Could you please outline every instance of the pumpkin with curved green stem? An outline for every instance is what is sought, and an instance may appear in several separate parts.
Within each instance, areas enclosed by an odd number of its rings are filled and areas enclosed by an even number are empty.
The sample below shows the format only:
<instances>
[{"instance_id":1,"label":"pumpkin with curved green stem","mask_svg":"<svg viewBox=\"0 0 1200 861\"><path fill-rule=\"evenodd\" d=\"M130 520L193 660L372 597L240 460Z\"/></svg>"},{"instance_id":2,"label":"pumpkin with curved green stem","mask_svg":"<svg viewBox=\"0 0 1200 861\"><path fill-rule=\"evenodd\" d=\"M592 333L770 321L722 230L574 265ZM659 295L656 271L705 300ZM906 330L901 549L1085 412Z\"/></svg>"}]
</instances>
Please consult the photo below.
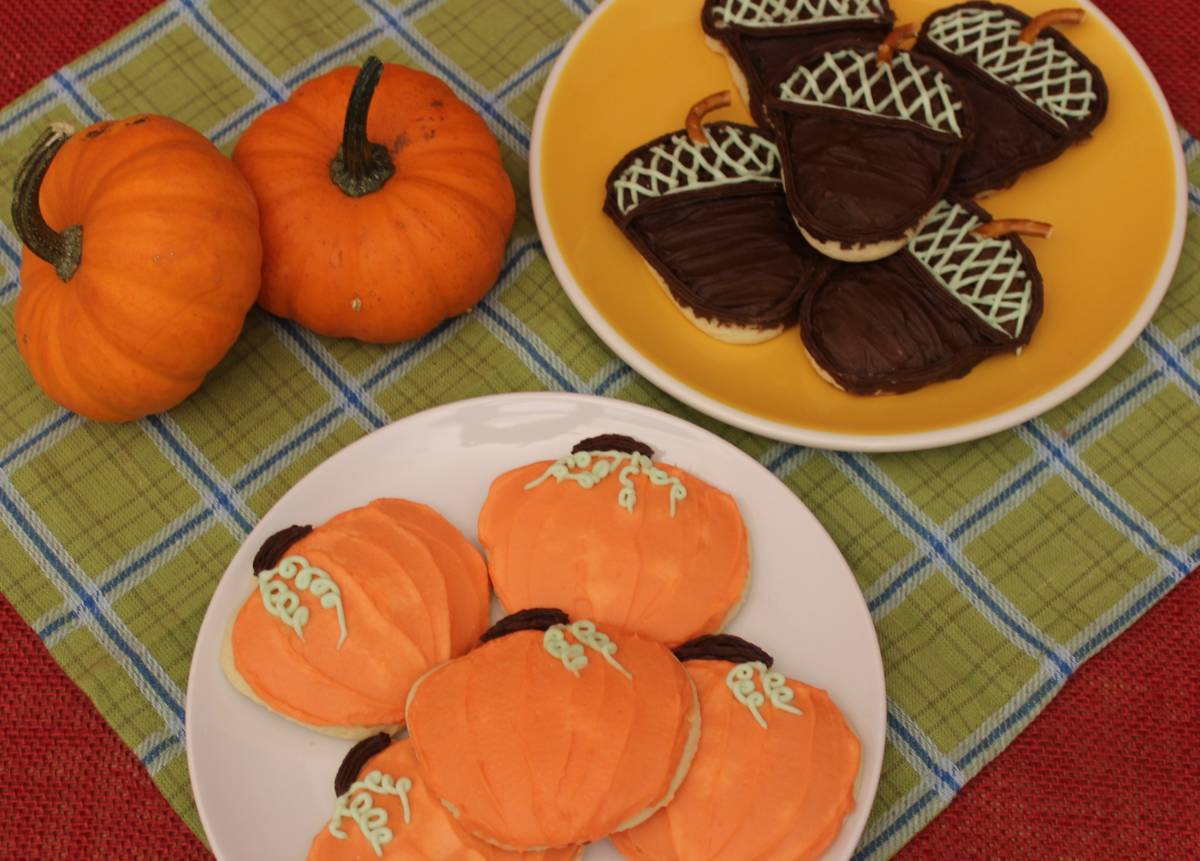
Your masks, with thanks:
<instances>
[{"instance_id":1,"label":"pumpkin with curved green stem","mask_svg":"<svg viewBox=\"0 0 1200 861\"><path fill-rule=\"evenodd\" d=\"M14 321L18 347L36 382L54 401L90 419L113 422L131 420L175 406L194 391L235 341L259 288L261 257L257 209L251 190L227 158L198 132L165 116L144 115L98 123L72 136L69 126L52 126L38 139L15 179L12 215L17 234L25 245Z\"/></svg>"},{"instance_id":2,"label":"pumpkin with curved green stem","mask_svg":"<svg viewBox=\"0 0 1200 861\"><path fill-rule=\"evenodd\" d=\"M499 147L481 118L436 77L371 57L360 70L340 67L301 86L286 102L267 111L252 124L235 148L233 159L252 185L260 204L264 250L263 287L258 302L271 313L294 320L319 334L385 343L421 336L446 318L467 311L489 290L499 273L515 214L514 190L500 160Z\"/></svg>"}]
</instances>

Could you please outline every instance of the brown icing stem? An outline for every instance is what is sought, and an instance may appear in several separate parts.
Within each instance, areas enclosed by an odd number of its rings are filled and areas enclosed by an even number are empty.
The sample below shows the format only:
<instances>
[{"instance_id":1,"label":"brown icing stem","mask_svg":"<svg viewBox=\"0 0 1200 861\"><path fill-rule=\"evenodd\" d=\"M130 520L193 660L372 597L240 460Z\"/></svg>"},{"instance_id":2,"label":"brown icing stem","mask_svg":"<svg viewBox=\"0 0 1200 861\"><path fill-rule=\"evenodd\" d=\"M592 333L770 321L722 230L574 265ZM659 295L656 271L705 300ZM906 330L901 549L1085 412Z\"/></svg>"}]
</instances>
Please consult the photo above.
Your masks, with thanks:
<instances>
[{"instance_id":1,"label":"brown icing stem","mask_svg":"<svg viewBox=\"0 0 1200 861\"><path fill-rule=\"evenodd\" d=\"M1022 219L999 219L981 225L973 231L977 235L988 238L998 238L1014 234L1042 238L1049 238L1054 230L1052 224Z\"/></svg>"},{"instance_id":2,"label":"brown icing stem","mask_svg":"<svg viewBox=\"0 0 1200 861\"><path fill-rule=\"evenodd\" d=\"M553 608L531 608L513 613L498 621L483 633L480 638L482 644L524 630L545 631L557 624L569 624L569 618L563 611Z\"/></svg>"},{"instance_id":3,"label":"brown icing stem","mask_svg":"<svg viewBox=\"0 0 1200 861\"><path fill-rule=\"evenodd\" d=\"M334 786L335 796L339 797L347 792L358 777L363 767L370 759L390 746L393 740L387 733L381 732L358 741L347 753L335 775Z\"/></svg>"},{"instance_id":4,"label":"brown icing stem","mask_svg":"<svg viewBox=\"0 0 1200 861\"><path fill-rule=\"evenodd\" d=\"M1045 28L1064 23L1080 24L1085 18L1085 13L1083 9L1071 8L1061 8L1047 11L1033 18L1022 30L1018 38L1021 43L1033 44Z\"/></svg>"},{"instance_id":5,"label":"brown icing stem","mask_svg":"<svg viewBox=\"0 0 1200 861\"><path fill-rule=\"evenodd\" d=\"M910 48L917 37L919 29L917 23L912 22L896 26L885 38L879 47L877 55L878 62L882 64L889 64L895 56L896 49L904 49L906 44Z\"/></svg>"},{"instance_id":6,"label":"brown icing stem","mask_svg":"<svg viewBox=\"0 0 1200 861\"><path fill-rule=\"evenodd\" d=\"M254 557L252 563L253 575L258 576L261 572L276 566L286 553L295 543L313 531L312 525L292 525L275 533L266 539Z\"/></svg>"},{"instance_id":7,"label":"brown icing stem","mask_svg":"<svg viewBox=\"0 0 1200 861\"><path fill-rule=\"evenodd\" d=\"M726 634L716 634L697 637L677 647L673 651L679 661L684 662L691 660L718 660L739 663L758 661L770 668L773 664L773 657L758 646L740 637Z\"/></svg>"},{"instance_id":8,"label":"brown icing stem","mask_svg":"<svg viewBox=\"0 0 1200 861\"><path fill-rule=\"evenodd\" d=\"M604 434L582 440L571 449L572 454L580 452L615 451L627 453L639 453L649 458L653 457L654 451L650 446L638 440L628 436L617 434Z\"/></svg>"},{"instance_id":9,"label":"brown icing stem","mask_svg":"<svg viewBox=\"0 0 1200 861\"><path fill-rule=\"evenodd\" d=\"M702 120L704 116L713 111L721 108L728 107L731 103L731 92L726 90L711 94L692 106L687 115L685 125L688 136L694 142L701 145L709 145L709 140L702 127Z\"/></svg>"}]
</instances>

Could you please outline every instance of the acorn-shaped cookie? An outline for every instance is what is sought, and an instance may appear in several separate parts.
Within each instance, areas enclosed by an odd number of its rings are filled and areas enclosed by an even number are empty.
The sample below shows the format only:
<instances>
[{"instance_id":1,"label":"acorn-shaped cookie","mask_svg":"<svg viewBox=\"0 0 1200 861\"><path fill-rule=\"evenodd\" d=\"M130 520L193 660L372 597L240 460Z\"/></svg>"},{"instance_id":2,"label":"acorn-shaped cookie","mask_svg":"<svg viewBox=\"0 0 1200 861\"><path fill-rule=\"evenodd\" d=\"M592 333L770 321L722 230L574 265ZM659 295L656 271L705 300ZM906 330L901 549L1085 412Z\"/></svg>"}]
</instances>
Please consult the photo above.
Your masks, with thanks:
<instances>
[{"instance_id":1,"label":"acorn-shaped cookie","mask_svg":"<svg viewBox=\"0 0 1200 861\"><path fill-rule=\"evenodd\" d=\"M857 38L871 40L883 38L891 29L894 17L887 0L847 0L841 3L822 0L704 0L700 19L710 48L725 56L741 96L759 125L767 124L763 98L769 84L783 73L785 65L796 56L808 53L833 42Z\"/></svg>"},{"instance_id":2,"label":"acorn-shaped cookie","mask_svg":"<svg viewBox=\"0 0 1200 861\"><path fill-rule=\"evenodd\" d=\"M551 610L528 610L506 618L484 634L482 646L429 672L413 689L407 711L410 738L430 793L442 801L466 831L504 848L526 850L586 843L640 823L672 798L690 766L700 734L699 706L691 680L671 651L654 641Z\"/></svg>"},{"instance_id":3,"label":"acorn-shaped cookie","mask_svg":"<svg viewBox=\"0 0 1200 861\"><path fill-rule=\"evenodd\" d=\"M451 813L430 791L420 771L411 743L380 734L364 739L348 752L335 778L331 821L313 838L307 861L414 861L575 861L582 855L583 847L569 847L539 852L508 852L470 835L459 826Z\"/></svg>"},{"instance_id":4,"label":"acorn-shaped cookie","mask_svg":"<svg viewBox=\"0 0 1200 861\"><path fill-rule=\"evenodd\" d=\"M1108 91L1102 72L1052 24L1078 24L1085 17L1082 9L1055 9L1033 19L1011 6L987 2L970 2L938 10L925 21L917 48L940 59L955 71L973 108L977 131L973 142L959 162L951 188L952 193L973 196L1012 185L1024 170L1055 160L1068 146L1087 138L1107 113Z\"/></svg>"},{"instance_id":5,"label":"acorn-shaped cookie","mask_svg":"<svg viewBox=\"0 0 1200 861\"><path fill-rule=\"evenodd\" d=\"M604 210L641 254L682 314L706 334L733 344L761 343L779 334L794 321L801 296L824 272L824 262L795 230L783 193L778 151L768 134L748 126L727 122L700 124L706 112L729 104L730 94L722 91L697 103L687 115L686 128L658 138L628 153L609 175Z\"/></svg>"},{"instance_id":6,"label":"acorn-shaped cookie","mask_svg":"<svg viewBox=\"0 0 1200 861\"><path fill-rule=\"evenodd\" d=\"M267 539L253 561L254 589L230 624L220 659L227 676L239 691L285 717L331 735L358 739L381 730L394 731L403 723L407 691L427 669L469 649L486 626L489 598L485 566L478 552L456 528L430 507L401 499L381 499L337 515L319 527L292 526Z\"/></svg>"},{"instance_id":7,"label":"acorn-shaped cookie","mask_svg":"<svg viewBox=\"0 0 1200 861\"><path fill-rule=\"evenodd\" d=\"M705 633L719 632L740 606L750 577L747 530L733 497L676 467L653 459L652 448L627 437L608 435L581 440L570 453L554 461L541 461L506 472L494 481L479 517L478 537L487 554L489 571L498 598L509 612L542 605L560 607L574 617L584 617L674 645Z\"/></svg>"},{"instance_id":8,"label":"acorn-shaped cookie","mask_svg":"<svg viewBox=\"0 0 1200 861\"><path fill-rule=\"evenodd\" d=\"M835 837L852 808L860 760L860 743L827 693L773 671L771 656L737 637L719 635L700 639L675 650L696 686L700 698L703 732L693 765L671 804L637 827L613 836L613 842L625 858L640 861L727 861L734 858L803 861L818 858Z\"/></svg>"},{"instance_id":9,"label":"acorn-shaped cookie","mask_svg":"<svg viewBox=\"0 0 1200 861\"><path fill-rule=\"evenodd\" d=\"M912 25L894 30L882 44L862 41L842 43L797 58L773 84L766 102L782 158L782 171L789 209L802 233L819 251L835 259L858 262L880 259L902 248L945 193L959 159L973 132L971 112L953 75L943 64L928 57L896 50L916 33Z\"/></svg>"},{"instance_id":10,"label":"acorn-shaped cookie","mask_svg":"<svg viewBox=\"0 0 1200 861\"><path fill-rule=\"evenodd\" d=\"M934 382L961 377L989 356L1018 350L1028 343L1043 310L1043 282L1032 253L1018 234L1049 237L1050 225L1025 221L992 221L987 212L969 200L949 198L938 205L917 235L902 252L869 264L846 264L836 267L821 286L807 294L800 314L800 332L806 349L818 372L836 387L857 395L910 391Z\"/></svg>"}]
</instances>

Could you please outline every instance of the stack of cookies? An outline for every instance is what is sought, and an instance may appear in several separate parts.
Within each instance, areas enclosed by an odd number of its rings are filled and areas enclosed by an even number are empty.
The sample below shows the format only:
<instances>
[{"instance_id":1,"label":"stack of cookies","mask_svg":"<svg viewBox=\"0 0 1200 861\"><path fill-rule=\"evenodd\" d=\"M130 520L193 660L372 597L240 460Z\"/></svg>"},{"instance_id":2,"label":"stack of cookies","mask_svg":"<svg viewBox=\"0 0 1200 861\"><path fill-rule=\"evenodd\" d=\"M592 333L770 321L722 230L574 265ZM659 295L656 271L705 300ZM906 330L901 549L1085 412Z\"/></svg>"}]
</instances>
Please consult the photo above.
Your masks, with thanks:
<instances>
[{"instance_id":1,"label":"stack of cookies","mask_svg":"<svg viewBox=\"0 0 1200 861\"><path fill-rule=\"evenodd\" d=\"M479 517L478 532L487 560L440 514L415 502L383 498L315 526L295 525L270 536L253 559L254 588L230 625L221 662L234 687L257 702L316 731L356 740L332 781L329 822L315 835L308 858L330 861L349 859L577 859L589 843L609 837L626 858L688 861L818 857L835 838L853 805L860 755L859 741L827 694L780 673L767 651L721 631L737 613L750 584L748 533L735 500L696 476L656 459L648 445L609 433L583 441L557 459L520 466L495 479ZM491 588L509 615L486 628Z\"/></svg>"},{"instance_id":2,"label":"stack of cookies","mask_svg":"<svg viewBox=\"0 0 1200 861\"><path fill-rule=\"evenodd\" d=\"M1019 351L1029 343L1042 311L1043 281L1024 236L1049 237L1051 225L1029 220L995 220L971 199L1010 186L1027 170L1049 162L1092 133L1107 111L1108 92L1102 73L1055 25L1079 25L1083 12L1061 8L1032 18L1009 5L973 1L941 9L923 23L895 26L888 0L704 0L700 18L710 46L728 57L733 81L758 125L702 121L706 113L730 103L729 92L706 96L688 111L684 127L628 152L608 176L604 210L639 252L683 315L707 334L729 343L754 344L776 337L795 322L811 362L828 383L853 394L899 393L964 375L988 356Z\"/></svg>"}]
</instances>

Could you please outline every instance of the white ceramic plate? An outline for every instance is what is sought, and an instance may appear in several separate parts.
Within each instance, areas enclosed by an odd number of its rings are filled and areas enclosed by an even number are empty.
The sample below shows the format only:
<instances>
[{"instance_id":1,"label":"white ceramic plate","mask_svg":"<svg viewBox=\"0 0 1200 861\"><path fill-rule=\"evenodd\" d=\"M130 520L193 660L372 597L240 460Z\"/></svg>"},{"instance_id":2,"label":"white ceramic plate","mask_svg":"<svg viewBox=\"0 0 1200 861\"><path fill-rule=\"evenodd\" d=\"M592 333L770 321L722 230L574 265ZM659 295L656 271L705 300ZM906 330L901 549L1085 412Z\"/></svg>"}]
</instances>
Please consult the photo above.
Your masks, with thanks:
<instances>
[{"instance_id":1,"label":"white ceramic plate","mask_svg":"<svg viewBox=\"0 0 1200 861\"><path fill-rule=\"evenodd\" d=\"M856 451L904 451L933 448L974 440L1017 426L1058 406L1097 379L1126 352L1149 322L1167 290L1179 260L1187 217L1187 176L1180 146L1173 147L1175 199L1171 235L1157 273L1141 305L1102 352L1063 382L1006 410L964 423L940 426L928 431L884 433L836 432L780 421L742 409L684 381L633 345L590 299L571 269L548 211L542 175L547 117L559 80L574 61L577 48L588 39L595 23L619 0L604 0L579 27L556 60L540 98L531 136L530 171L532 202L539 233L553 271L584 320L616 354L658 387L695 408L728 424L778 440L821 448ZM1176 125L1162 92L1148 66L1131 43L1091 0L1072 0L1067 5L1079 6L1112 35L1129 55L1157 105L1161 121L1173 138ZM614 91L609 98L618 103L631 94ZM610 53L612 63L624 62L623 55ZM880 410L887 410L889 398L879 398Z\"/></svg>"},{"instance_id":2,"label":"white ceramic plate","mask_svg":"<svg viewBox=\"0 0 1200 861\"><path fill-rule=\"evenodd\" d=\"M186 713L188 760L197 807L213 849L221 861L300 861L333 809L332 778L350 743L316 734L270 713L235 692L219 668L218 653L226 625L251 591L250 560L264 538L292 523L319 523L336 513L385 495L405 497L433 505L472 539L476 533L476 519L492 479L504 471L532 461L560 456L579 440L603 432L627 433L652 445L660 457L702 477L734 495L747 522L753 554L753 579L748 598L730 631L753 639L773 654L782 671L829 691L863 742L857 806L824 859L838 861L850 858L872 806L882 764L886 715L883 669L874 628L856 581L832 540L805 506L771 473L733 445L676 417L620 401L564 394L513 394L459 402L416 414L375 432L344 449L307 475L268 512L230 563L215 592L199 634L189 678ZM617 851L606 841L588 848L587 861L617 861Z\"/></svg>"}]
</instances>

